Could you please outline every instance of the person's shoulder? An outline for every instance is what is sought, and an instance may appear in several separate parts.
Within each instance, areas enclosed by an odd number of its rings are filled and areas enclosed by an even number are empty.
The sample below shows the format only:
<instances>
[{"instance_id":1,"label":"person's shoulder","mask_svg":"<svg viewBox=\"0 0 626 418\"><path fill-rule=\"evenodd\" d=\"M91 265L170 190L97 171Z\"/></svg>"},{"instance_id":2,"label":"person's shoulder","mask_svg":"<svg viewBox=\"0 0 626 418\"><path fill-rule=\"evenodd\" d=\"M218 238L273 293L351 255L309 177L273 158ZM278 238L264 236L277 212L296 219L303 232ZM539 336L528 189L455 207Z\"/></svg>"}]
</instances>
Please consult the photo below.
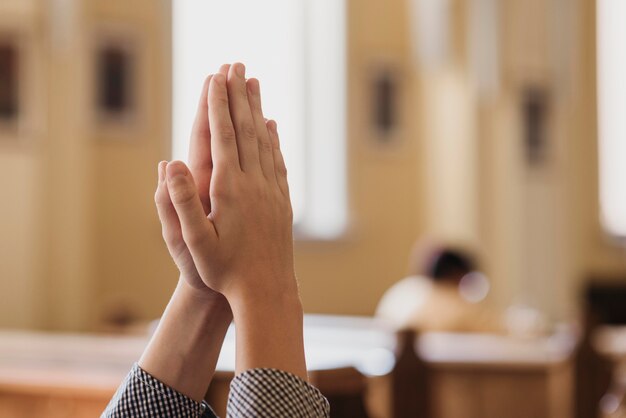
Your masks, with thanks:
<instances>
[{"instance_id":1,"label":"person's shoulder","mask_svg":"<svg viewBox=\"0 0 626 418\"><path fill-rule=\"evenodd\" d=\"M411 275L413 276L408 276L395 283L387 292L400 292L404 293L406 292L414 294L419 292L430 291L433 286L432 280L427 277L418 275Z\"/></svg>"},{"instance_id":2,"label":"person's shoulder","mask_svg":"<svg viewBox=\"0 0 626 418\"><path fill-rule=\"evenodd\" d=\"M432 281L425 277L421 276L408 276L397 282L386 291L379 302L376 312L376 316L385 319L393 320L395 323L399 320L405 320L419 305L423 304L426 295L430 293L432 289Z\"/></svg>"}]
</instances>

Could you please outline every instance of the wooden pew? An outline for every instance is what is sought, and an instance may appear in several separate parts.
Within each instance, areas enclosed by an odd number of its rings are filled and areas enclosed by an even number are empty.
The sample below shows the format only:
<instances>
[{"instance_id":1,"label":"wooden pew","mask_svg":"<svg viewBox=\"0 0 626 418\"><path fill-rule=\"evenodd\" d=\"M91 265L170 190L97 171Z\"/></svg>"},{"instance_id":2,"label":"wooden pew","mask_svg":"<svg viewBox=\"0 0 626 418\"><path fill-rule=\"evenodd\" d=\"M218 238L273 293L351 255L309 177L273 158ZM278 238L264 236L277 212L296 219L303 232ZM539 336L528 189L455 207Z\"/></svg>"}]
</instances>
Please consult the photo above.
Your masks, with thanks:
<instances>
[{"instance_id":1,"label":"wooden pew","mask_svg":"<svg viewBox=\"0 0 626 418\"><path fill-rule=\"evenodd\" d=\"M517 339L504 336L481 334L428 333L417 338L413 332L406 330L396 333L376 320L364 318L321 316L309 316L305 322L305 332L310 363L313 369L325 369L322 352L329 350L345 351L330 363L337 367L343 362L349 363L370 379L381 377L388 379L389 395L387 412L379 412L375 418L389 416L403 418L413 417L436 418L543 417L572 418L574 413L574 361L577 345L576 335L567 332L535 339Z\"/></svg>"},{"instance_id":2,"label":"wooden pew","mask_svg":"<svg viewBox=\"0 0 626 418\"><path fill-rule=\"evenodd\" d=\"M613 335L619 335L619 328L614 328L617 332L604 333L602 327L609 326L618 327L626 324L626 289L624 277L590 277L584 293L584 314L583 333L579 350L576 357L576 390L577 418L595 418L599 416L599 405L602 397L610 388L611 381L615 378L613 369L617 363L619 348L614 345L616 338L599 338L603 341L593 341L598 334Z\"/></svg>"},{"instance_id":3,"label":"wooden pew","mask_svg":"<svg viewBox=\"0 0 626 418\"><path fill-rule=\"evenodd\" d=\"M29 417L33 416L60 417L86 417L99 416L123 378L140 356L147 342L147 337L58 334L0 331L0 417ZM311 381L328 397L333 409L332 417L346 417L367 418L363 397L366 381L365 376L351 365L350 350L335 356L332 349L313 357L310 375ZM234 361L234 337L231 329L224 347L224 354L220 359L219 367L206 398L221 416L225 416L229 384L233 377Z\"/></svg>"},{"instance_id":4,"label":"wooden pew","mask_svg":"<svg viewBox=\"0 0 626 418\"><path fill-rule=\"evenodd\" d=\"M572 418L572 367L573 343L566 339L550 338L528 341L519 341L497 336L452 334L426 334L417 338L410 332L402 332L397 335L372 319L339 317L307 316L305 320L305 345L312 380L333 403L333 416L366 416L364 404L372 394L372 380L377 379L388 382L388 398L381 397L388 405L370 414L371 418L399 417L442 418L549 417ZM54 416L54 410L63 416L93 416L101 411L131 366L139 357L147 341L147 336L136 337L84 336L20 332L0 332L0 416ZM223 413L234 364L234 337L232 329L227 336L214 381L207 397L218 412Z\"/></svg>"},{"instance_id":5,"label":"wooden pew","mask_svg":"<svg viewBox=\"0 0 626 418\"><path fill-rule=\"evenodd\" d=\"M589 339L589 346L593 353L594 362L590 365L596 366L594 376L591 369L587 369L587 376L596 377L601 376L602 380L587 382L587 388L596 390L591 393L593 402L588 406L590 413L587 417L623 417L626 410L626 325L602 325L594 328ZM602 382L602 386L597 384Z\"/></svg>"},{"instance_id":6,"label":"wooden pew","mask_svg":"<svg viewBox=\"0 0 626 418\"><path fill-rule=\"evenodd\" d=\"M573 335L567 334L527 340L522 340L496 335L432 333L421 335L416 344L417 355L425 365L428 382L428 418L526 418L572 418L574 414L574 355L577 342Z\"/></svg>"},{"instance_id":7,"label":"wooden pew","mask_svg":"<svg viewBox=\"0 0 626 418\"><path fill-rule=\"evenodd\" d=\"M31 417L35 416L56 417L92 417L100 415L117 387L145 346L146 338L83 336L61 334L0 331L0 417Z\"/></svg>"},{"instance_id":8,"label":"wooden pew","mask_svg":"<svg viewBox=\"0 0 626 418\"><path fill-rule=\"evenodd\" d=\"M317 387L327 398L331 406L331 418L368 418L369 416L366 410L364 395L366 388L366 378L363 374L353 367L346 367L342 368L323 370L314 370L309 373L311 383Z\"/></svg>"},{"instance_id":9,"label":"wooden pew","mask_svg":"<svg viewBox=\"0 0 626 418\"><path fill-rule=\"evenodd\" d=\"M415 345L417 334L412 330L399 330L396 335L397 343L395 351L396 360L391 375L391 388L392 392L390 409L392 418L410 418L414 417L427 418L431 417L430 403L431 393L430 381L431 377L431 372L427 364L416 354Z\"/></svg>"}]
</instances>

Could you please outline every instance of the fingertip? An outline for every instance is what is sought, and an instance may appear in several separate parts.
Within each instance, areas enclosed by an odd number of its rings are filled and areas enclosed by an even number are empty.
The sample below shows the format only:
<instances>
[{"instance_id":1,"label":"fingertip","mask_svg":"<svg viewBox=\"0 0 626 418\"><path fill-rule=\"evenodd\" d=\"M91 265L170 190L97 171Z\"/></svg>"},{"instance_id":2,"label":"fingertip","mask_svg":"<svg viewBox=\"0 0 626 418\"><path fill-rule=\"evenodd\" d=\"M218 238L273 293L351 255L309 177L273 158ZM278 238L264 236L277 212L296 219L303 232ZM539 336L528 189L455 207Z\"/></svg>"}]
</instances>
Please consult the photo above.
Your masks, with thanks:
<instances>
[{"instance_id":1,"label":"fingertip","mask_svg":"<svg viewBox=\"0 0 626 418\"><path fill-rule=\"evenodd\" d=\"M227 78L227 79L229 82L235 78L236 74L235 70L236 66L236 64L234 64L230 66L226 74Z\"/></svg>"},{"instance_id":2,"label":"fingertip","mask_svg":"<svg viewBox=\"0 0 626 418\"><path fill-rule=\"evenodd\" d=\"M270 139L274 148L279 149L280 147L279 139L277 131L277 124L273 119L272 121L271 119L266 121L266 125L269 133L270 135Z\"/></svg>"},{"instance_id":3,"label":"fingertip","mask_svg":"<svg viewBox=\"0 0 626 418\"><path fill-rule=\"evenodd\" d=\"M230 70L231 64L224 64L220 66L219 73L220 73L226 76Z\"/></svg>"},{"instance_id":4,"label":"fingertip","mask_svg":"<svg viewBox=\"0 0 626 418\"><path fill-rule=\"evenodd\" d=\"M208 90L208 88L210 84L211 80L213 76L213 74L210 74L206 76L203 83L203 89L204 91Z\"/></svg>"},{"instance_id":5,"label":"fingertip","mask_svg":"<svg viewBox=\"0 0 626 418\"><path fill-rule=\"evenodd\" d=\"M226 85L226 77L221 73L217 74L215 74L212 78L212 80L216 86L223 87Z\"/></svg>"},{"instance_id":6,"label":"fingertip","mask_svg":"<svg viewBox=\"0 0 626 418\"><path fill-rule=\"evenodd\" d=\"M158 181L162 183L165 179L166 165L167 167L168 162L164 160L165 161L160 161L158 164Z\"/></svg>"},{"instance_id":7,"label":"fingertip","mask_svg":"<svg viewBox=\"0 0 626 418\"><path fill-rule=\"evenodd\" d=\"M269 120L266 122L268 129L272 134L277 135L277 123L273 120Z\"/></svg>"},{"instance_id":8,"label":"fingertip","mask_svg":"<svg viewBox=\"0 0 626 418\"><path fill-rule=\"evenodd\" d=\"M200 102L199 109L204 109L204 107L208 105L208 93L210 89L211 82L214 75L215 74L209 74L205 79L203 83L202 91L200 97Z\"/></svg>"},{"instance_id":9,"label":"fingertip","mask_svg":"<svg viewBox=\"0 0 626 418\"><path fill-rule=\"evenodd\" d=\"M258 79L254 78L251 78L247 80L246 84L251 95L259 96L260 94L260 84Z\"/></svg>"},{"instance_id":10,"label":"fingertip","mask_svg":"<svg viewBox=\"0 0 626 418\"><path fill-rule=\"evenodd\" d=\"M181 161L174 161L167 163L166 170L167 181L170 181L178 177L186 177L189 172L187 166Z\"/></svg>"},{"instance_id":11,"label":"fingertip","mask_svg":"<svg viewBox=\"0 0 626 418\"><path fill-rule=\"evenodd\" d=\"M245 65L241 62L237 62L232 65L232 68L231 68L238 77L245 79L246 69Z\"/></svg>"}]
</instances>

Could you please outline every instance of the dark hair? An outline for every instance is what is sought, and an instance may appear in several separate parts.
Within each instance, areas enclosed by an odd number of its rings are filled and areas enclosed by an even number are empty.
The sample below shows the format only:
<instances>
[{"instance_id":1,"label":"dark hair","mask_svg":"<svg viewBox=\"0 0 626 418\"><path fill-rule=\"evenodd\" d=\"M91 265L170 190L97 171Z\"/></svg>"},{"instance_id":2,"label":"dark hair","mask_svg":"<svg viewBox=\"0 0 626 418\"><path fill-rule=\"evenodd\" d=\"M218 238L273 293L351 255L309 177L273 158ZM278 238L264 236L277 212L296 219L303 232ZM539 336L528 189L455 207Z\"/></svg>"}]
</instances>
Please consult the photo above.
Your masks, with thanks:
<instances>
[{"instance_id":1,"label":"dark hair","mask_svg":"<svg viewBox=\"0 0 626 418\"><path fill-rule=\"evenodd\" d=\"M475 270L474 264L470 257L465 255L460 252L452 250L442 250L437 252L433 255L427 268L426 272L434 281L458 280L463 276Z\"/></svg>"}]
</instances>

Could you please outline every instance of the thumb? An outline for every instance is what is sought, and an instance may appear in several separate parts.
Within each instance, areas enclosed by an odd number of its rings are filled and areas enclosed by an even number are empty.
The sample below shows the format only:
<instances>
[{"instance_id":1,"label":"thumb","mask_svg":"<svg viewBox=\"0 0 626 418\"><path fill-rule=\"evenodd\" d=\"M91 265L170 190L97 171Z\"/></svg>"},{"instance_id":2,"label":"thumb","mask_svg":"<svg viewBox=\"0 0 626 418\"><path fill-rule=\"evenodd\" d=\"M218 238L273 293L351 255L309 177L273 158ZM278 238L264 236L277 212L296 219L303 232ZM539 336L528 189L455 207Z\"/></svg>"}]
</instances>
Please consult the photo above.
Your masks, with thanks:
<instances>
[{"instance_id":1,"label":"thumb","mask_svg":"<svg viewBox=\"0 0 626 418\"><path fill-rule=\"evenodd\" d=\"M166 168L167 188L173 205L180 221L184 241L193 253L196 250L203 250L200 247L210 244L215 235L215 231L210 221L206 216L194 181L190 171L184 163L180 161L174 161L167 164Z\"/></svg>"}]
</instances>

